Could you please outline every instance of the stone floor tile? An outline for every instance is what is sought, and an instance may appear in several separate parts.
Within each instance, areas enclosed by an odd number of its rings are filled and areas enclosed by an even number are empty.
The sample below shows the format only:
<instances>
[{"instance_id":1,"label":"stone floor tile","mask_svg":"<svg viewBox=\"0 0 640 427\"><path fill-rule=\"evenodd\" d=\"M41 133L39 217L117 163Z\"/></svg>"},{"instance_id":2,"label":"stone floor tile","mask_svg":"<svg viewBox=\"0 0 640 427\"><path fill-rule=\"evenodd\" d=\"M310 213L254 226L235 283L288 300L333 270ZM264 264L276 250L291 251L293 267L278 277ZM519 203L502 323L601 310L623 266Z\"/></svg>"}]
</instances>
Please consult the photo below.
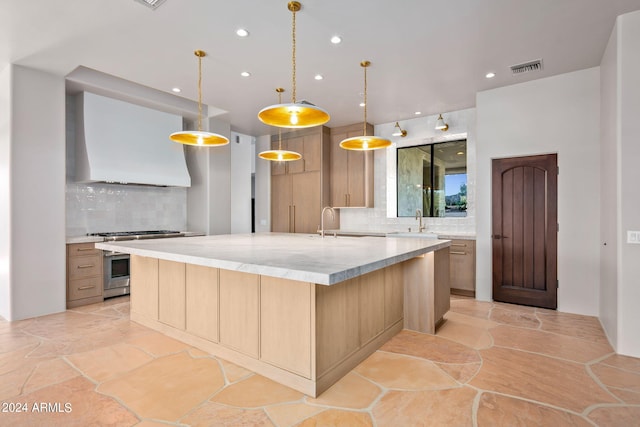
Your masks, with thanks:
<instances>
[{"instance_id":1,"label":"stone floor tile","mask_svg":"<svg viewBox=\"0 0 640 427\"><path fill-rule=\"evenodd\" d=\"M169 424L148 420L144 420L139 423L134 425L136 426L134 427L167 427L168 425Z\"/></svg>"},{"instance_id":2,"label":"stone floor tile","mask_svg":"<svg viewBox=\"0 0 640 427\"><path fill-rule=\"evenodd\" d=\"M248 426L255 427L270 427L274 425L262 409L249 409L233 408L208 401L179 421L192 427L211 427L209 426L224 427Z\"/></svg>"},{"instance_id":3,"label":"stone floor tile","mask_svg":"<svg viewBox=\"0 0 640 427\"><path fill-rule=\"evenodd\" d=\"M188 351L191 356L195 358L198 357L213 357L211 354L197 348L193 347L194 348L190 348Z\"/></svg>"},{"instance_id":4,"label":"stone floor tile","mask_svg":"<svg viewBox=\"0 0 640 427\"><path fill-rule=\"evenodd\" d=\"M350 372L315 399L310 397L306 397L306 401L311 404L353 409L364 409L370 406L379 395L382 390L371 382L351 372Z\"/></svg>"},{"instance_id":5,"label":"stone floor tile","mask_svg":"<svg viewBox=\"0 0 640 427\"><path fill-rule=\"evenodd\" d=\"M592 410L587 416L600 427L630 427L639 425L640 415L640 407L634 407L617 406L613 407L602 407Z\"/></svg>"},{"instance_id":6,"label":"stone floor tile","mask_svg":"<svg viewBox=\"0 0 640 427\"><path fill-rule=\"evenodd\" d=\"M495 327L499 325L499 323L487 319L483 319L469 315L452 311L450 311L445 314L444 318L448 321L453 321L456 323L462 323L484 329L490 329Z\"/></svg>"},{"instance_id":7,"label":"stone floor tile","mask_svg":"<svg viewBox=\"0 0 640 427\"><path fill-rule=\"evenodd\" d=\"M550 356L561 358L578 362L585 363L602 357L614 351L608 343L604 343L589 341L582 339L552 333L543 331L526 329L503 325L495 328L490 331L494 341L494 345L544 354Z\"/></svg>"},{"instance_id":8,"label":"stone floor tile","mask_svg":"<svg viewBox=\"0 0 640 427\"><path fill-rule=\"evenodd\" d=\"M97 389L100 392L117 398L142 418L149 418L157 420L176 421L196 406L205 401L212 395L223 387L224 383L223 375L216 361L212 359L194 359L184 353L166 356L156 359L126 374L100 384Z\"/></svg>"},{"instance_id":9,"label":"stone floor tile","mask_svg":"<svg viewBox=\"0 0 640 427\"><path fill-rule=\"evenodd\" d=\"M252 408L284 403L301 401L304 394L257 374L226 387L220 392L210 399L212 402L239 407L248 408Z\"/></svg>"},{"instance_id":10,"label":"stone floor tile","mask_svg":"<svg viewBox=\"0 0 640 427\"><path fill-rule=\"evenodd\" d=\"M588 374L584 365L511 349L495 347L490 349L480 351L483 360L480 372L468 383L474 386L487 391L494 391L546 403L578 412L582 412L588 406L599 403L616 403L617 401L597 384Z\"/></svg>"},{"instance_id":11,"label":"stone floor tile","mask_svg":"<svg viewBox=\"0 0 640 427\"><path fill-rule=\"evenodd\" d=\"M477 413L478 427L513 426L547 426L588 427L592 425L581 416L551 408L546 406L509 397L498 395L491 393L483 393L480 399L479 407Z\"/></svg>"},{"instance_id":12,"label":"stone floor tile","mask_svg":"<svg viewBox=\"0 0 640 427\"><path fill-rule=\"evenodd\" d=\"M21 331L16 329L9 329L3 332L0 332L0 354L12 352L27 347L33 347L39 344L40 340Z\"/></svg>"},{"instance_id":13,"label":"stone floor tile","mask_svg":"<svg viewBox=\"0 0 640 427\"><path fill-rule=\"evenodd\" d=\"M436 363L437 366L449 375L454 379L460 383L466 383L469 381L478 373L482 363L456 364Z\"/></svg>"},{"instance_id":14,"label":"stone floor tile","mask_svg":"<svg viewBox=\"0 0 640 427\"><path fill-rule=\"evenodd\" d=\"M630 390L616 388L612 387L608 387L608 390L617 397L627 404L640 405L640 392L628 391Z\"/></svg>"},{"instance_id":15,"label":"stone floor tile","mask_svg":"<svg viewBox=\"0 0 640 427\"><path fill-rule=\"evenodd\" d=\"M272 420L280 427L288 427L293 426L305 419L325 410L323 407L313 406L303 403L293 403L267 407L265 410L270 418Z\"/></svg>"},{"instance_id":16,"label":"stone floor tile","mask_svg":"<svg viewBox=\"0 0 640 427\"><path fill-rule=\"evenodd\" d=\"M229 383L234 383L251 375L253 375L253 372L246 369L235 364L222 359L218 359L223 368L224 373L226 378Z\"/></svg>"},{"instance_id":17,"label":"stone floor tile","mask_svg":"<svg viewBox=\"0 0 640 427\"><path fill-rule=\"evenodd\" d=\"M510 309L506 309L501 307L494 307L490 314L490 319L499 323L526 328L536 329L540 327L540 323L534 311L523 311Z\"/></svg>"},{"instance_id":18,"label":"stone floor tile","mask_svg":"<svg viewBox=\"0 0 640 427\"><path fill-rule=\"evenodd\" d=\"M584 339L595 342L608 343L608 340L597 317L585 316L548 310L539 310L536 314L541 323L540 329L543 330L560 334Z\"/></svg>"},{"instance_id":19,"label":"stone floor tile","mask_svg":"<svg viewBox=\"0 0 640 427\"><path fill-rule=\"evenodd\" d=\"M40 362L39 363L25 384L24 387L23 393L27 393L43 387L59 383L70 379L79 376L80 374L62 359L54 359Z\"/></svg>"},{"instance_id":20,"label":"stone floor tile","mask_svg":"<svg viewBox=\"0 0 640 427\"><path fill-rule=\"evenodd\" d=\"M12 401L12 397L19 396L22 392L23 386L35 368L35 366L23 366L25 367L20 367L0 375L0 401Z\"/></svg>"},{"instance_id":21,"label":"stone floor tile","mask_svg":"<svg viewBox=\"0 0 640 427\"><path fill-rule=\"evenodd\" d=\"M152 332L152 333L131 339L127 340L127 344L137 347L156 357L165 355L174 354L191 348L191 346L157 332Z\"/></svg>"},{"instance_id":22,"label":"stone floor tile","mask_svg":"<svg viewBox=\"0 0 640 427\"><path fill-rule=\"evenodd\" d=\"M105 381L125 372L130 371L152 360L153 357L136 347L125 344L116 344L116 345L100 348L92 351L74 354L66 357L70 362L86 376L98 383Z\"/></svg>"},{"instance_id":23,"label":"stone floor tile","mask_svg":"<svg viewBox=\"0 0 640 427\"><path fill-rule=\"evenodd\" d=\"M602 383L608 386L625 389L631 391L640 392L640 374L638 373L631 372L603 364L598 364L591 366L592 372L599 378Z\"/></svg>"},{"instance_id":24,"label":"stone floor tile","mask_svg":"<svg viewBox=\"0 0 640 427\"><path fill-rule=\"evenodd\" d=\"M416 391L412 392L392 391L386 393L374 407L372 413L378 427L417 426L454 426L459 427L472 426L472 407L477 391L467 387L435 391Z\"/></svg>"},{"instance_id":25,"label":"stone floor tile","mask_svg":"<svg viewBox=\"0 0 640 427\"><path fill-rule=\"evenodd\" d=\"M355 372L387 388L393 389L412 390L439 389L450 388L458 386L457 382L430 361L392 353L377 351L355 368Z\"/></svg>"},{"instance_id":26,"label":"stone floor tile","mask_svg":"<svg viewBox=\"0 0 640 427\"><path fill-rule=\"evenodd\" d=\"M640 358L637 358L615 354L600 362L604 364L612 366L629 371L640 373Z\"/></svg>"},{"instance_id":27,"label":"stone floor tile","mask_svg":"<svg viewBox=\"0 0 640 427\"><path fill-rule=\"evenodd\" d=\"M474 349L490 348L493 342L492 338L487 329L481 326L477 326L467 323L458 321L454 316L446 317L446 321L439 327L436 333L438 337L446 338Z\"/></svg>"},{"instance_id":28,"label":"stone floor tile","mask_svg":"<svg viewBox=\"0 0 640 427\"><path fill-rule=\"evenodd\" d=\"M444 338L432 335L420 333L408 330L403 330L381 347L380 350L419 357L437 362L456 363L472 363L481 361L477 351L471 348Z\"/></svg>"},{"instance_id":29,"label":"stone floor tile","mask_svg":"<svg viewBox=\"0 0 640 427\"><path fill-rule=\"evenodd\" d=\"M367 413L347 411L335 409L329 409L309 418L296 425L302 427L328 426L335 427L365 427L372 426L372 422L370 417Z\"/></svg>"},{"instance_id":30,"label":"stone floor tile","mask_svg":"<svg viewBox=\"0 0 640 427\"><path fill-rule=\"evenodd\" d=\"M515 311L525 313L535 313L538 309L534 307L527 306L508 303L500 302L494 302L494 309L499 309Z\"/></svg>"},{"instance_id":31,"label":"stone floor tile","mask_svg":"<svg viewBox=\"0 0 640 427\"><path fill-rule=\"evenodd\" d=\"M44 359L39 359L28 357L40 344L35 344L35 345L23 348L13 351L5 353L0 353L0 375L5 374L17 369L23 368L27 365L33 367Z\"/></svg>"},{"instance_id":32,"label":"stone floor tile","mask_svg":"<svg viewBox=\"0 0 640 427\"><path fill-rule=\"evenodd\" d=\"M29 413L2 413L2 424L9 426L45 426L49 427L90 426L133 426L139 421L137 417L113 399L95 392L93 383L81 377L77 377L70 380L32 392L21 397L19 401L28 403ZM34 410L33 404L37 404L36 408L40 408L39 412ZM46 404L45 408L39 405Z\"/></svg>"},{"instance_id":33,"label":"stone floor tile","mask_svg":"<svg viewBox=\"0 0 640 427\"><path fill-rule=\"evenodd\" d=\"M479 301L469 298L465 298L463 299L452 299L450 302L450 311L452 312L459 313L475 317L484 319L488 319L490 311L493 307L493 303L489 302Z\"/></svg>"}]
</instances>

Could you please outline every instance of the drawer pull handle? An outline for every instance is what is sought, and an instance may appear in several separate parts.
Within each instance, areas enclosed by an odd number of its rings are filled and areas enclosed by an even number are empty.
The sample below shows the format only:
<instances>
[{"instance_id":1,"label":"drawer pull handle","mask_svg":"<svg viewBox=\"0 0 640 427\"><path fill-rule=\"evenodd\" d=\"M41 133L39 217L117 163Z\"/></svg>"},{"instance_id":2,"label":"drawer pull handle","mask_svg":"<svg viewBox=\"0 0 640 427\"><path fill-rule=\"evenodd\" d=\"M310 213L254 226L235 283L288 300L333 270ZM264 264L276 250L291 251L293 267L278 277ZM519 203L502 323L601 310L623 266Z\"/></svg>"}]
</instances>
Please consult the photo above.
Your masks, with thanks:
<instances>
[{"instance_id":1,"label":"drawer pull handle","mask_svg":"<svg viewBox=\"0 0 640 427\"><path fill-rule=\"evenodd\" d=\"M83 290L92 289L96 287L95 285L91 286L86 286L78 287L77 290Z\"/></svg>"},{"instance_id":2,"label":"drawer pull handle","mask_svg":"<svg viewBox=\"0 0 640 427\"><path fill-rule=\"evenodd\" d=\"M78 269L91 268L95 266L96 265L91 264L88 264L84 265L78 265L77 267Z\"/></svg>"},{"instance_id":3,"label":"drawer pull handle","mask_svg":"<svg viewBox=\"0 0 640 427\"><path fill-rule=\"evenodd\" d=\"M455 251L450 251L450 254L455 255L466 255L466 253L465 252Z\"/></svg>"},{"instance_id":4,"label":"drawer pull handle","mask_svg":"<svg viewBox=\"0 0 640 427\"><path fill-rule=\"evenodd\" d=\"M466 247L466 244L454 243L452 243L451 246L464 247Z\"/></svg>"},{"instance_id":5,"label":"drawer pull handle","mask_svg":"<svg viewBox=\"0 0 640 427\"><path fill-rule=\"evenodd\" d=\"M77 248L77 251L92 251L96 249L93 248Z\"/></svg>"}]
</instances>

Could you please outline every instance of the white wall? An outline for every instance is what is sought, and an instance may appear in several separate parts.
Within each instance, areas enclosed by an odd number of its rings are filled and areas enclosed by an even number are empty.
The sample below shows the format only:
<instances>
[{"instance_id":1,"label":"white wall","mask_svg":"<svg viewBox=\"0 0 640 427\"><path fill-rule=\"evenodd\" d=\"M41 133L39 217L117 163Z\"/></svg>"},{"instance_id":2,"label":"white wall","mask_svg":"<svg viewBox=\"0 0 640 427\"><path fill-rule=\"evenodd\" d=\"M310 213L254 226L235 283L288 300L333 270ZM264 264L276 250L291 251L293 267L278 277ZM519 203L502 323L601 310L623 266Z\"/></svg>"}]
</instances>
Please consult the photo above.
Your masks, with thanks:
<instances>
[{"instance_id":1,"label":"white wall","mask_svg":"<svg viewBox=\"0 0 640 427\"><path fill-rule=\"evenodd\" d=\"M619 254L618 303L619 313L618 346L616 350L620 353L640 357L640 311L637 306L640 299L640 245L627 243L626 236L628 230L640 231L640 141L640 11L623 15L618 18L619 70L619 112L620 134L619 138L620 156L620 229L622 233L619 240Z\"/></svg>"},{"instance_id":2,"label":"white wall","mask_svg":"<svg viewBox=\"0 0 640 427\"><path fill-rule=\"evenodd\" d=\"M270 189L271 167L269 161L258 158L256 158L255 163L255 229L256 233L261 232L268 232L271 230L270 219L271 212L270 207ZM264 151L271 149L271 135L264 135L256 138L255 149L255 156Z\"/></svg>"},{"instance_id":3,"label":"white wall","mask_svg":"<svg viewBox=\"0 0 640 427\"><path fill-rule=\"evenodd\" d=\"M9 320L15 320L63 311L66 309L65 194L65 83L63 78L20 66L12 65L10 168L10 271L11 305ZM47 191L39 191L45 181Z\"/></svg>"},{"instance_id":4,"label":"white wall","mask_svg":"<svg viewBox=\"0 0 640 427\"><path fill-rule=\"evenodd\" d=\"M11 222L10 211L11 211L10 188L11 183L10 179L11 131L11 78L12 66L6 66L0 72L0 315L6 319L11 318L11 307L10 300L11 296L10 257Z\"/></svg>"},{"instance_id":5,"label":"white wall","mask_svg":"<svg viewBox=\"0 0 640 427\"><path fill-rule=\"evenodd\" d=\"M196 147L188 146L186 154L187 164L192 180L192 185L187 191L187 230L205 232L207 235L220 234L227 234L231 232L231 212L230 208L231 200L231 151L230 144L219 147ZM209 131L231 138L230 125L222 120L211 118L207 122Z\"/></svg>"},{"instance_id":6,"label":"white wall","mask_svg":"<svg viewBox=\"0 0 640 427\"><path fill-rule=\"evenodd\" d=\"M558 236L558 311L590 315L599 315L599 230L600 226L599 197L599 131L600 114L599 107L599 67L575 72L478 93L476 98L477 120L477 270L476 297L482 300L490 300L492 292L491 251L491 159L549 153L558 153L559 174L558 181L558 218L560 229Z\"/></svg>"},{"instance_id":7,"label":"white wall","mask_svg":"<svg viewBox=\"0 0 640 427\"><path fill-rule=\"evenodd\" d=\"M252 156L253 152L252 148L253 138L252 136L231 132L230 145L230 159L231 187L230 202L231 216L230 233L251 233L251 215L251 190Z\"/></svg>"},{"instance_id":8,"label":"white wall","mask_svg":"<svg viewBox=\"0 0 640 427\"><path fill-rule=\"evenodd\" d=\"M618 25L616 24L609 41L600 65L601 81L601 89L600 164L601 172L600 193L601 197L600 210L600 247L601 251L600 274L600 302L599 311L601 322L613 347L617 349L618 331L618 271L617 264L619 240L620 208L620 201L618 194L620 175L619 162L618 117L619 113L618 84Z\"/></svg>"}]
</instances>

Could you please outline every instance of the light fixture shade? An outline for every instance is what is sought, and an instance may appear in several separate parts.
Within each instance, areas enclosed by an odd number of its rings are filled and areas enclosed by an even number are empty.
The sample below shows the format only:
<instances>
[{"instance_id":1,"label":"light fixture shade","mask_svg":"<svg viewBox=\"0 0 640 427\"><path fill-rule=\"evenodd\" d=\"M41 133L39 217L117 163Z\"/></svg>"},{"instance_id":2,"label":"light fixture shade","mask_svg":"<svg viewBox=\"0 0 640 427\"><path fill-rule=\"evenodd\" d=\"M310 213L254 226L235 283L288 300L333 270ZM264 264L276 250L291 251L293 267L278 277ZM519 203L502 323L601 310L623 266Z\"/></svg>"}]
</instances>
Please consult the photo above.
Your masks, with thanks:
<instances>
[{"instance_id":1,"label":"light fixture shade","mask_svg":"<svg viewBox=\"0 0 640 427\"><path fill-rule=\"evenodd\" d=\"M340 147L344 149L351 150L356 150L363 151L379 149L386 148L392 145L391 141L387 139L374 136L359 136L355 137L348 138L340 142Z\"/></svg>"},{"instance_id":2,"label":"light fixture shade","mask_svg":"<svg viewBox=\"0 0 640 427\"><path fill-rule=\"evenodd\" d=\"M407 136L407 131L401 128L398 122L396 122L395 127L396 130L395 130L392 134L392 136L398 137L396 136L405 137Z\"/></svg>"},{"instance_id":3,"label":"light fixture shade","mask_svg":"<svg viewBox=\"0 0 640 427\"><path fill-rule=\"evenodd\" d=\"M294 103L276 104L266 107L259 112L258 117L262 123L272 126L286 128L306 128L321 125L327 123L330 119L328 112L321 108L309 103L303 102Z\"/></svg>"},{"instance_id":4,"label":"light fixture shade","mask_svg":"<svg viewBox=\"0 0 640 427\"><path fill-rule=\"evenodd\" d=\"M220 146L228 144L229 142L228 138L218 134L202 131L181 131L170 134L170 139L175 142L187 145L198 146Z\"/></svg>"},{"instance_id":5,"label":"light fixture shade","mask_svg":"<svg viewBox=\"0 0 640 427\"><path fill-rule=\"evenodd\" d=\"M448 124L445 123L443 119L441 114L440 113L437 119L435 129L438 130L447 131L448 129Z\"/></svg>"},{"instance_id":6,"label":"light fixture shade","mask_svg":"<svg viewBox=\"0 0 640 427\"><path fill-rule=\"evenodd\" d=\"M263 159L271 161L293 161L298 160L302 158L301 154L292 151L284 150L269 150L258 153L258 156Z\"/></svg>"}]
</instances>

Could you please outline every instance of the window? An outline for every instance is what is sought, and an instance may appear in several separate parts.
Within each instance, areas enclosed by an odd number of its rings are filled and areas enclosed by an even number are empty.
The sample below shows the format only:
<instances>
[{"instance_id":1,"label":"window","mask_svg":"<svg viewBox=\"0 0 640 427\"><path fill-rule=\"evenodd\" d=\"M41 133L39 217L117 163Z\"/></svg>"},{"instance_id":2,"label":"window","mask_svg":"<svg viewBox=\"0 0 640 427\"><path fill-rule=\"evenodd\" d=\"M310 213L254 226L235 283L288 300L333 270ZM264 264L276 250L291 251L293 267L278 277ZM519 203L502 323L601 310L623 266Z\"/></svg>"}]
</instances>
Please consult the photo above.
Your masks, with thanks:
<instances>
[{"instance_id":1,"label":"window","mask_svg":"<svg viewBox=\"0 0 640 427\"><path fill-rule=\"evenodd\" d=\"M426 145L398 148L397 153L397 217L415 216L418 208L425 217L466 217L467 183L467 168L466 163L467 145L466 140L460 140Z\"/></svg>"}]
</instances>

